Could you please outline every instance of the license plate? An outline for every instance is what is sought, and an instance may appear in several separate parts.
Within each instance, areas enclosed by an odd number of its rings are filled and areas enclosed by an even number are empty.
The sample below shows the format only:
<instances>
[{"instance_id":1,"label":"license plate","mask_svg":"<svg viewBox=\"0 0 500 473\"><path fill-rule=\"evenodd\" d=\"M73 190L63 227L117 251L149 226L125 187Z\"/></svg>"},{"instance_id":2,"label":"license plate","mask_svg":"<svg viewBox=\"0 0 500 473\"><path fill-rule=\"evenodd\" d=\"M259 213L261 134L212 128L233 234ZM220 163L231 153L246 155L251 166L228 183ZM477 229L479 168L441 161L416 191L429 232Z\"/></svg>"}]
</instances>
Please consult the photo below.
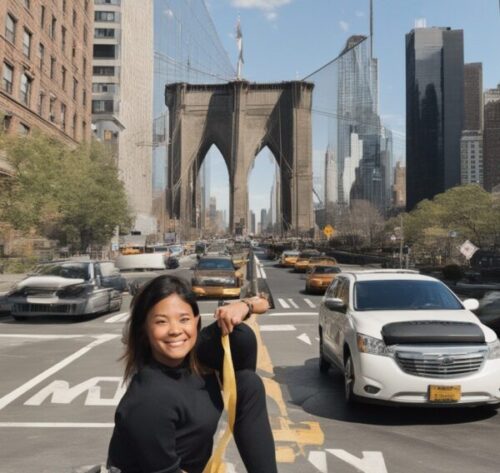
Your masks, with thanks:
<instances>
[{"instance_id":1,"label":"license plate","mask_svg":"<svg viewBox=\"0 0 500 473\"><path fill-rule=\"evenodd\" d=\"M447 386L430 385L428 389L428 393L429 401L434 402L455 402L460 401L461 397L461 385Z\"/></svg>"}]
</instances>

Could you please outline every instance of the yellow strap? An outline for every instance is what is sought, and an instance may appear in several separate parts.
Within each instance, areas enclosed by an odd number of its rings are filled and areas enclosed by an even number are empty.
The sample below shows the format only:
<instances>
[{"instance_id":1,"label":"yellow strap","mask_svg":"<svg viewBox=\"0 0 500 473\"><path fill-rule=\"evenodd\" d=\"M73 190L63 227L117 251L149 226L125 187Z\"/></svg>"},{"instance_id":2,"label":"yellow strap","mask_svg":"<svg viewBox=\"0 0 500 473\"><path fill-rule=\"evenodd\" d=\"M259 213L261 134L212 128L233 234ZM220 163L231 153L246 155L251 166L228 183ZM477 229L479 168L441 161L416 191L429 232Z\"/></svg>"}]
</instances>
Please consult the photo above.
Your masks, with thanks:
<instances>
[{"instance_id":1,"label":"yellow strap","mask_svg":"<svg viewBox=\"0 0 500 473\"><path fill-rule=\"evenodd\" d=\"M222 336L222 346L224 351L223 370L223 394L224 406L228 413L228 425L204 470L203 473L225 473L226 470L223 461L223 455L233 432L236 415L236 402L237 398L236 381L229 340L229 336Z\"/></svg>"}]
</instances>

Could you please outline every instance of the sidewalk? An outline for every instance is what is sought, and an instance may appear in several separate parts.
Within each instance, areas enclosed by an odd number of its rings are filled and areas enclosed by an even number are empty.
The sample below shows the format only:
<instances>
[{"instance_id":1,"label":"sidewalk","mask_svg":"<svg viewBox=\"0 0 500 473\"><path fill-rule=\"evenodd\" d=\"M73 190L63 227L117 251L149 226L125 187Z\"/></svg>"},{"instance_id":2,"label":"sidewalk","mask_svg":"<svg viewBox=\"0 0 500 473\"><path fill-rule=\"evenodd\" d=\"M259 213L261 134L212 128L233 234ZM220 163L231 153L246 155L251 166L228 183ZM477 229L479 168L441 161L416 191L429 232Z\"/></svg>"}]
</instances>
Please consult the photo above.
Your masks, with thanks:
<instances>
[{"instance_id":1,"label":"sidewalk","mask_svg":"<svg viewBox=\"0 0 500 473\"><path fill-rule=\"evenodd\" d=\"M0 293L3 293L9 290L14 284L23 279L26 277L26 274L0 274Z\"/></svg>"}]
</instances>

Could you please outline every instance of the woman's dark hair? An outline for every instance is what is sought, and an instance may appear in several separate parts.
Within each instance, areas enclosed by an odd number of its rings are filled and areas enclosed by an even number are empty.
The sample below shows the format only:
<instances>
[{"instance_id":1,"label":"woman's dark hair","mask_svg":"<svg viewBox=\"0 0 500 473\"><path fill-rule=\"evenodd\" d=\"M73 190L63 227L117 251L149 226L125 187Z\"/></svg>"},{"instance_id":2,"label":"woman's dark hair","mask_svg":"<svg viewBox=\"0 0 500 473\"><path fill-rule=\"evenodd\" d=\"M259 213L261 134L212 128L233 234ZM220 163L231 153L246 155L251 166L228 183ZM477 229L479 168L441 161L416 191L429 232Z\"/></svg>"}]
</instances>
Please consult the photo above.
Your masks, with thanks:
<instances>
[{"instance_id":1,"label":"woman's dark hair","mask_svg":"<svg viewBox=\"0 0 500 473\"><path fill-rule=\"evenodd\" d=\"M187 282L177 277L168 275L161 275L151 280L142 287L134 297L131 303L130 317L127 322L124 338L124 342L126 346L125 352L122 357L125 361L124 379L128 380L140 369L152 359L152 351L146 331L146 324L148 313L160 301L174 294L178 295L183 301L190 305L195 317L199 317L200 312L195 296ZM188 355L189 366L192 372L200 373L194 349ZM198 332L201 327L201 318L198 318Z\"/></svg>"}]
</instances>

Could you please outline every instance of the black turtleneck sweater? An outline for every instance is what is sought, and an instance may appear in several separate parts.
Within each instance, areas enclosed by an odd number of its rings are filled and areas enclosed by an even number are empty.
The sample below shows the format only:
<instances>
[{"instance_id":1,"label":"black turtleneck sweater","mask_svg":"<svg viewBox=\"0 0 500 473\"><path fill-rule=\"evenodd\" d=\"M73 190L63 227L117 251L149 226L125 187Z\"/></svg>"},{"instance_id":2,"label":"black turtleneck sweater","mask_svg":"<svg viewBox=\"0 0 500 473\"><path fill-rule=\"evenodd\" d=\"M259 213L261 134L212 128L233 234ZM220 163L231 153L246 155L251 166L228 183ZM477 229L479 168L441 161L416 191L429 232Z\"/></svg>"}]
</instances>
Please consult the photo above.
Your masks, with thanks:
<instances>
[{"instance_id":1,"label":"black turtleneck sweater","mask_svg":"<svg viewBox=\"0 0 500 473\"><path fill-rule=\"evenodd\" d=\"M108 466L113 466L123 473L179 473L183 470L189 473L201 473L211 455L213 444L213 439L223 407L223 403L219 385L215 374L200 376L191 373L186 365L171 369L153 360L134 376L115 413L115 426L109 447ZM249 327L243 324L236 327L230 337L231 347L235 369L255 369L256 359L256 343L255 336ZM201 331L196 349L200 361L205 365L218 370L222 368L223 352L220 342L220 330L215 323Z\"/></svg>"}]
</instances>

